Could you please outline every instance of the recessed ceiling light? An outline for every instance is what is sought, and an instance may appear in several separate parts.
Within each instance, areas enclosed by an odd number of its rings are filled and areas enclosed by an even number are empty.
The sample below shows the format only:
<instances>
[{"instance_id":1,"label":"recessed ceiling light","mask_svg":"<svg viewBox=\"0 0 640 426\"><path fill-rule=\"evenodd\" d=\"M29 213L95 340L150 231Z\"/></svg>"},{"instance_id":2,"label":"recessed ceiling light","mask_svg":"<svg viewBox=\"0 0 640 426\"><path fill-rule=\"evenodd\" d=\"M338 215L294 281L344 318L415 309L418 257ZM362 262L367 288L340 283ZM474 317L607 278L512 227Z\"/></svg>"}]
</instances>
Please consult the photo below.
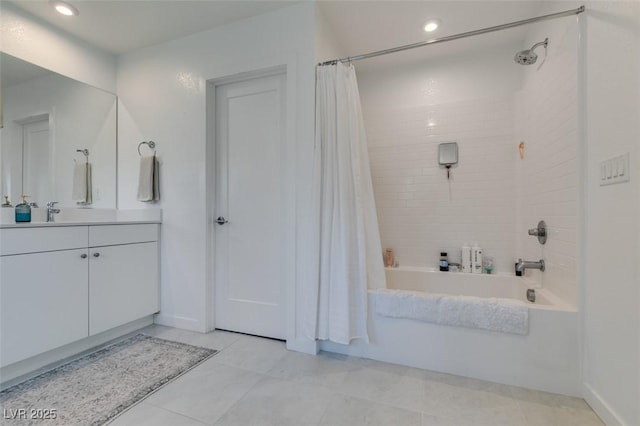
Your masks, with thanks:
<instances>
[{"instance_id":1,"label":"recessed ceiling light","mask_svg":"<svg viewBox=\"0 0 640 426\"><path fill-rule=\"evenodd\" d=\"M436 19L430 19L424 24L423 28L425 32L432 32L436 30L439 26L440 24L440 20Z\"/></svg>"},{"instance_id":2,"label":"recessed ceiling light","mask_svg":"<svg viewBox=\"0 0 640 426\"><path fill-rule=\"evenodd\" d=\"M79 11L75 7L68 3L64 1L60 0L50 0L50 5L58 12L63 15L68 16L75 16L79 15Z\"/></svg>"}]
</instances>

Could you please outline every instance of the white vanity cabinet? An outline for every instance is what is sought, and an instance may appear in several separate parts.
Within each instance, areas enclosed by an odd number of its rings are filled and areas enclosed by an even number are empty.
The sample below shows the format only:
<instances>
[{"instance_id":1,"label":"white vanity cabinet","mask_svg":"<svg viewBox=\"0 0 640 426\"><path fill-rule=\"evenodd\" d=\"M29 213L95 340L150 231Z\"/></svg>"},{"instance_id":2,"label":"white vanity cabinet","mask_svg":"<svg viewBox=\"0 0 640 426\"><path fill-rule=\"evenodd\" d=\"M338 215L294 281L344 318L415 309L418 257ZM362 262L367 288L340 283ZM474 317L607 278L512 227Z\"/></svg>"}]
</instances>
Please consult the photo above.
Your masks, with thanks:
<instances>
[{"instance_id":1,"label":"white vanity cabinet","mask_svg":"<svg viewBox=\"0 0 640 426\"><path fill-rule=\"evenodd\" d=\"M0 294L0 365L4 366L49 350L78 340L88 335L88 323L87 248L7 256L0 257L1 279Z\"/></svg>"},{"instance_id":2,"label":"white vanity cabinet","mask_svg":"<svg viewBox=\"0 0 640 426\"><path fill-rule=\"evenodd\" d=\"M93 335L157 312L159 308L159 274L157 225L146 224L144 225L122 225L96 226L90 228L89 249L90 266L89 271L89 334Z\"/></svg>"},{"instance_id":3,"label":"white vanity cabinet","mask_svg":"<svg viewBox=\"0 0 640 426\"><path fill-rule=\"evenodd\" d=\"M63 226L42 226L0 229L0 368L153 314L159 310L159 259L158 246L159 224L118 224L113 225Z\"/></svg>"}]
</instances>

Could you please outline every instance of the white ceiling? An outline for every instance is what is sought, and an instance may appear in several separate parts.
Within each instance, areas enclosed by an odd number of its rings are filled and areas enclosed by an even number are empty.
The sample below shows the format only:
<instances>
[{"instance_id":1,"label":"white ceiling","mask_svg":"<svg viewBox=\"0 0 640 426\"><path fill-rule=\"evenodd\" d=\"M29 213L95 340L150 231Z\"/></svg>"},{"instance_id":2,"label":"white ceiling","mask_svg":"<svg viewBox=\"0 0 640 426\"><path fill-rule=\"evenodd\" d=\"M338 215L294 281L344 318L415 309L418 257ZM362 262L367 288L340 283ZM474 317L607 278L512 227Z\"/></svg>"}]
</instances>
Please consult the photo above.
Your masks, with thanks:
<instances>
[{"instance_id":1,"label":"white ceiling","mask_svg":"<svg viewBox=\"0 0 640 426\"><path fill-rule=\"evenodd\" d=\"M3 0L11 3L50 24L113 54L120 54L167 41L265 13L301 2L301 0L201 0L197 1L179 0L65 0L79 10L79 17L65 17L56 12L46 0Z\"/></svg>"},{"instance_id":2,"label":"white ceiling","mask_svg":"<svg viewBox=\"0 0 640 426\"><path fill-rule=\"evenodd\" d=\"M502 1L343 1L319 0L320 10L328 22L336 43L341 49L340 55L346 57L409 44L508 23L541 15L541 10L544 2L546 7L552 6L559 11L571 8L561 2L528 1L522 0ZM358 72L366 70L419 61L466 55L488 48L504 48L510 57L515 53L516 46L521 46L527 33L531 29L529 25L516 28L428 46L357 62ZM440 28L433 33L425 33L422 29L425 22L433 17L441 20ZM326 60L335 58L320 58Z\"/></svg>"},{"instance_id":3,"label":"white ceiling","mask_svg":"<svg viewBox=\"0 0 640 426\"><path fill-rule=\"evenodd\" d=\"M310 0L120 0L66 0L79 9L81 15L70 18L61 16L50 7L47 0L3 0L19 7L35 16L104 50L117 55L264 13ZM547 14L550 5L558 11L568 9L566 2L517 0L505 1L464 0L418 1L390 0L317 0L321 12L329 23L334 39L342 51L341 56L350 56L464 32L538 16L544 3ZM388 65L392 63L418 60L428 53L430 59L445 55L463 55L489 46L510 49L522 42L528 30L527 26L450 42L360 62L358 69ZM436 32L428 34L422 31L422 25L429 18L438 18L443 22Z\"/></svg>"}]
</instances>

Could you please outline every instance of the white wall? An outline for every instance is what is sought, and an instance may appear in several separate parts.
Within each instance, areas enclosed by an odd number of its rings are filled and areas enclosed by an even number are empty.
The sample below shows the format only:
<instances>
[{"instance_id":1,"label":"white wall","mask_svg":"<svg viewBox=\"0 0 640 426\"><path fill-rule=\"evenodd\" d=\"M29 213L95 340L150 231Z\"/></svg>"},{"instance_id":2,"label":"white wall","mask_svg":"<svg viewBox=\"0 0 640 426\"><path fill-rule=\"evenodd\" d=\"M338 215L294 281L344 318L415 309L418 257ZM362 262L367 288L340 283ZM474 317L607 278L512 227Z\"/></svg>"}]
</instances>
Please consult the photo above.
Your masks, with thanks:
<instances>
[{"instance_id":1,"label":"white wall","mask_svg":"<svg viewBox=\"0 0 640 426\"><path fill-rule=\"evenodd\" d=\"M118 63L119 123L119 208L163 208L161 287L161 312L157 320L161 323L201 331L208 330L206 304L210 291L206 270L211 260L206 258L207 238L207 198L206 141L206 81L236 74L283 65L287 66L287 110L291 112L288 136L295 146L294 160L296 165L295 197L297 216L288 232L292 232L299 246L305 244L295 226L308 214L311 153L313 148L314 86L314 5L310 3L294 6L121 56ZM135 200L139 157L136 146L141 140L155 140L161 163L161 201L154 207ZM301 305L305 297L305 283L299 280L290 305ZM299 274L299 270L290 270L286 275Z\"/></svg>"},{"instance_id":2,"label":"white wall","mask_svg":"<svg viewBox=\"0 0 640 426\"><path fill-rule=\"evenodd\" d=\"M579 181L578 72L579 33L576 16L533 24L521 49L527 49L548 37L549 41L547 58L541 66L545 54L544 47L537 47L538 61L534 65L522 67L524 77L522 90L519 95L518 140L525 142L524 159L516 159L516 170L518 174L518 222L516 231L518 256L529 260L545 259L546 272L527 271L527 275L537 275L542 285L573 306L577 305L577 282L579 223L578 211ZM536 237L527 236L527 230L536 227L540 219L547 223L548 238L545 245L540 245Z\"/></svg>"},{"instance_id":3,"label":"white wall","mask_svg":"<svg viewBox=\"0 0 640 426\"><path fill-rule=\"evenodd\" d=\"M389 69L385 68L362 72L358 76L369 149L383 247L393 249L400 265L437 267L440 251L448 252L450 261L460 262L460 248L464 242L477 243L484 249L485 255L494 257L497 272L512 272L515 253L515 211L516 207L515 166L517 143L515 136L515 94L521 83L521 68L511 60L516 47L481 48L473 54L446 58ZM447 180L445 169L438 165L438 143L456 141L459 146L459 164L451 168L451 179Z\"/></svg>"},{"instance_id":4,"label":"white wall","mask_svg":"<svg viewBox=\"0 0 640 426\"><path fill-rule=\"evenodd\" d=\"M640 145L640 3L634 1L624 2L595 2L587 2L586 35L587 39L586 60L586 128L587 132L586 173L586 245L584 263L585 288L584 299L584 379L586 399L609 425L640 425L640 238L640 158L638 154ZM625 153L631 153L630 183L599 187L599 161Z\"/></svg>"},{"instance_id":5,"label":"white wall","mask_svg":"<svg viewBox=\"0 0 640 426\"><path fill-rule=\"evenodd\" d=\"M111 92L115 92L116 84L116 66L115 57L87 43L57 29L6 2L2 2L0 6L0 50L11 55L66 76Z\"/></svg>"},{"instance_id":6,"label":"white wall","mask_svg":"<svg viewBox=\"0 0 640 426\"><path fill-rule=\"evenodd\" d=\"M316 62L322 62L336 59L347 56L347 55L342 46L336 38L336 33L332 28L330 23L324 14L319 4L316 3L315 10L315 40Z\"/></svg>"}]
</instances>

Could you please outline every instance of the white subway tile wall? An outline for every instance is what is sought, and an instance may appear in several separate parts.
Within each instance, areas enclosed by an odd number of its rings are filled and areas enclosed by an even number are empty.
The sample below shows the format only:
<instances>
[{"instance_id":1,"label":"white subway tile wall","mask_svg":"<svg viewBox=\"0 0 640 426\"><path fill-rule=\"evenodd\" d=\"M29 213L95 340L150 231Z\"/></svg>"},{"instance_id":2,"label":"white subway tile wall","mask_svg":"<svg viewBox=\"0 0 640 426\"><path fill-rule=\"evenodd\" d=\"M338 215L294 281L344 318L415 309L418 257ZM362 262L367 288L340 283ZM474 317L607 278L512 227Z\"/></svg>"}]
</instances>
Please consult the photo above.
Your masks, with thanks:
<instances>
[{"instance_id":1,"label":"white subway tile wall","mask_svg":"<svg viewBox=\"0 0 640 426\"><path fill-rule=\"evenodd\" d=\"M392 249L401 265L437 267L441 250L447 252L451 262L460 262L460 249L464 242L477 243L484 249L485 255L494 257L496 271L512 270L515 247L515 169L514 156L517 148L514 137L514 96L507 96L435 105L368 109L366 123L375 196L383 246ZM459 163L451 168L451 178L447 179L446 169L438 164L438 146L441 142L458 142Z\"/></svg>"},{"instance_id":2,"label":"white subway tile wall","mask_svg":"<svg viewBox=\"0 0 640 426\"><path fill-rule=\"evenodd\" d=\"M579 220L578 215L579 174L578 157L579 136L578 127L578 87L577 68L578 32L575 20L564 20L539 27L529 41L550 37L547 60L541 68L527 69L519 102L522 115L517 130L525 144L525 158L517 165L521 188L518 199L522 227L518 229L518 251L528 258L545 260L547 268L543 274L538 274L544 287L550 289L568 303L577 304L577 268ZM539 220L545 220L549 234L546 245L541 246L535 238L526 236L526 228L535 227Z\"/></svg>"}]
</instances>

